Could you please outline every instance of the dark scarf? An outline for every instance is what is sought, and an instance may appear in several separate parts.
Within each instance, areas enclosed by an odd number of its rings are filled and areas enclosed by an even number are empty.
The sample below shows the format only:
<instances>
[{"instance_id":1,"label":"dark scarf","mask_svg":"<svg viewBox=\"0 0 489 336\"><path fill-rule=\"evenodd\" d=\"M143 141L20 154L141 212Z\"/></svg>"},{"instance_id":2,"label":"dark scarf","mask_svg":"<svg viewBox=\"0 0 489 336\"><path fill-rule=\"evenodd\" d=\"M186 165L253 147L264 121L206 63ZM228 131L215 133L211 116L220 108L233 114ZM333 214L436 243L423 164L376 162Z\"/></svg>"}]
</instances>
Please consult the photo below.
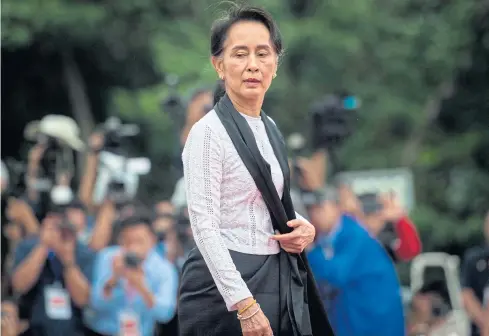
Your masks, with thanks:
<instances>
[{"instance_id":1,"label":"dark scarf","mask_svg":"<svg viewBox=\"0 0 489 336\"><path fill-rule=\"evenodd\" d=\"M259 151L253 134L246 120L234 107L228 96L224 95L214 108L231 139L239 155L252 177L266 204L271 216L274 229L283 234L291 232L291 228L287 226L287 222L296 218L290 194L290 174L287 153L283 137L274 123L261 110L261 118L265 126L266 131L275 155L280 165L284 178L284 186L282 198L277 194L271 175L271 167L264 159ZM327 315L322 304L318 290L305 254L304 252L299 255L295 254L283 253L286 257L291 269L291 276L288 280L289 288L288 306L290 314L294 322L295 335L303 335L301 322L307 315L302 313L308 308L313 335L334 335L328 320Z\"/></svg>"}]
</instances>

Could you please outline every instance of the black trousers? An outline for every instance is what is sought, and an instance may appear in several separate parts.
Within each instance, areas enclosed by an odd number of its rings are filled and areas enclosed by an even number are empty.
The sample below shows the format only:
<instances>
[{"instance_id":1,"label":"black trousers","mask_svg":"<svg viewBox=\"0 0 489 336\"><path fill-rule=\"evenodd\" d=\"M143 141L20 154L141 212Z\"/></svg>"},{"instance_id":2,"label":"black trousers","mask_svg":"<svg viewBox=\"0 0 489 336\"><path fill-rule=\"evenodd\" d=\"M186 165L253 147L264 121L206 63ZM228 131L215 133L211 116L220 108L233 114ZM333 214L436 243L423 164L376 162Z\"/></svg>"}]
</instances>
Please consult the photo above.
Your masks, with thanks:
<instances>
[{"instance_id":1,"label":"black trousers","mask_svg":"<svg viewBox=\"0 0 489 336\"><path fill-rule=\"evenodd\" d=\"M181 336L235 336L242 335L241 327L235 312L229 312L221 295L218 290L203 258L200 252L195 248L190 252L188 260L183 267L178 308L179 330ZM288 285L281 281L282 275L290 273L290 269L284 269L283 263L280 262L280 254L274 255L253 255L230 251L231 256L236 266L254 297L269 320L275 336L285 336L294 335L289 309L287 303Z\"/></svg>"},{"instance_id":2,"label":"black trousers","mask_svg":"<svg viewBox=\"0 0 489 336\"><path fill-rule=\"evenodd\" d=\"M165 324L158 324L156 325L154 335L157 336L178 336L178 319L176 315L172 320ZM110 336L108 335L104 335L87 328L85 328L84 333L85 336Z\"/></svg>"}]
</instances>

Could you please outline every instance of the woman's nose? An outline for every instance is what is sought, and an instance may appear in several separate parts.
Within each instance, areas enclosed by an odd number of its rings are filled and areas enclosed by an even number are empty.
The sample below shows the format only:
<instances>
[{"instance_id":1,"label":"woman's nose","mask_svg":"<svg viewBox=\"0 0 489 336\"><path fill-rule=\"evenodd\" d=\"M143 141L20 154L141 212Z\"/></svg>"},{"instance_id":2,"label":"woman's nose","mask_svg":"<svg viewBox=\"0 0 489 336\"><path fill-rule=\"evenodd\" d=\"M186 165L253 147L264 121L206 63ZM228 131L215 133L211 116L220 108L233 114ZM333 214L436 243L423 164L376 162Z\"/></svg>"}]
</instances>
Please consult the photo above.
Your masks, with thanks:
<instances>
[{"instance_id":1,"label":"woman's nose","mask_svg":"<svg viewBox=\"0 0 489 336\"><path fill-rule=\"evenodd\" d=\"M254 72L258 70L258 66L256 60L256 56L252 55L248 58L249 60L249 61L248 65L247 70L251 72Z\"/></svg>"}]
</instances>

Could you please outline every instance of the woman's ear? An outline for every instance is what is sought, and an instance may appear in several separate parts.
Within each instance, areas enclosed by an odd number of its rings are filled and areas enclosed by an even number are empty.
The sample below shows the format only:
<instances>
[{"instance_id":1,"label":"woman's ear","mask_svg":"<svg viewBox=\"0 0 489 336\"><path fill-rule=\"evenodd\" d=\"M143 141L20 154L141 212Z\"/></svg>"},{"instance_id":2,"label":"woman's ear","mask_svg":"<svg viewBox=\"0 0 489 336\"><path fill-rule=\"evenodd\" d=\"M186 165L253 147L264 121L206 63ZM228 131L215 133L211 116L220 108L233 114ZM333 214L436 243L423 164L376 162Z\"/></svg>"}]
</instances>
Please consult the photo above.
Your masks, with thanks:
<instances>
[{"instance_id":1,"label":"woman's ear","mask_svg":"<svg viewBox=\"0 0 489 336\"><path fill-rule=\"evenodd\" d=\"M224 79L224 70L223 61L222 57L211 56L211 62L217 73L219 77L219 78Z\"/></svg>"}]
</instances>

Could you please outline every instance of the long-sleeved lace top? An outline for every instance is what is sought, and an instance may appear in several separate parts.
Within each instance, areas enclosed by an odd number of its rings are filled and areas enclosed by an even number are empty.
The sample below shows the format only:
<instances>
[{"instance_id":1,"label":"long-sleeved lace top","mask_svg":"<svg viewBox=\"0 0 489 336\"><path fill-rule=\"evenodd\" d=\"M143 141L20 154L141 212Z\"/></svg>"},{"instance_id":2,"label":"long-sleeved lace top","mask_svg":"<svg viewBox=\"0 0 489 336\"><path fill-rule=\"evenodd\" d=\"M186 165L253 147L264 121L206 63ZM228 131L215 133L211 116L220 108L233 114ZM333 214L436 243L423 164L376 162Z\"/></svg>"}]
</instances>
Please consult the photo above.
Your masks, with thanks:
<instances>
[{"instance_id":1,"label":"long-sleeved lace top","mask_svg":"<svg viewBox=\"0 0 489 336\"><path fill-rule=\"evenodd\" d=\"M265 255L278 253L280 248L277 242L270 239L274 232L269 212L259 191L215 111L211 111L192 127L183 152L184 172L188 207L191 225L195 241L229 310L238 302L252 295L233 262L228 249L243 253ZM279 195L282 195L284 179L282 171L269 140L263 123L260 117L252 117L242 114L248 123L254 135L258 147L264 159L270 164L273 181Z\"/></svg>"}]
</instances>

